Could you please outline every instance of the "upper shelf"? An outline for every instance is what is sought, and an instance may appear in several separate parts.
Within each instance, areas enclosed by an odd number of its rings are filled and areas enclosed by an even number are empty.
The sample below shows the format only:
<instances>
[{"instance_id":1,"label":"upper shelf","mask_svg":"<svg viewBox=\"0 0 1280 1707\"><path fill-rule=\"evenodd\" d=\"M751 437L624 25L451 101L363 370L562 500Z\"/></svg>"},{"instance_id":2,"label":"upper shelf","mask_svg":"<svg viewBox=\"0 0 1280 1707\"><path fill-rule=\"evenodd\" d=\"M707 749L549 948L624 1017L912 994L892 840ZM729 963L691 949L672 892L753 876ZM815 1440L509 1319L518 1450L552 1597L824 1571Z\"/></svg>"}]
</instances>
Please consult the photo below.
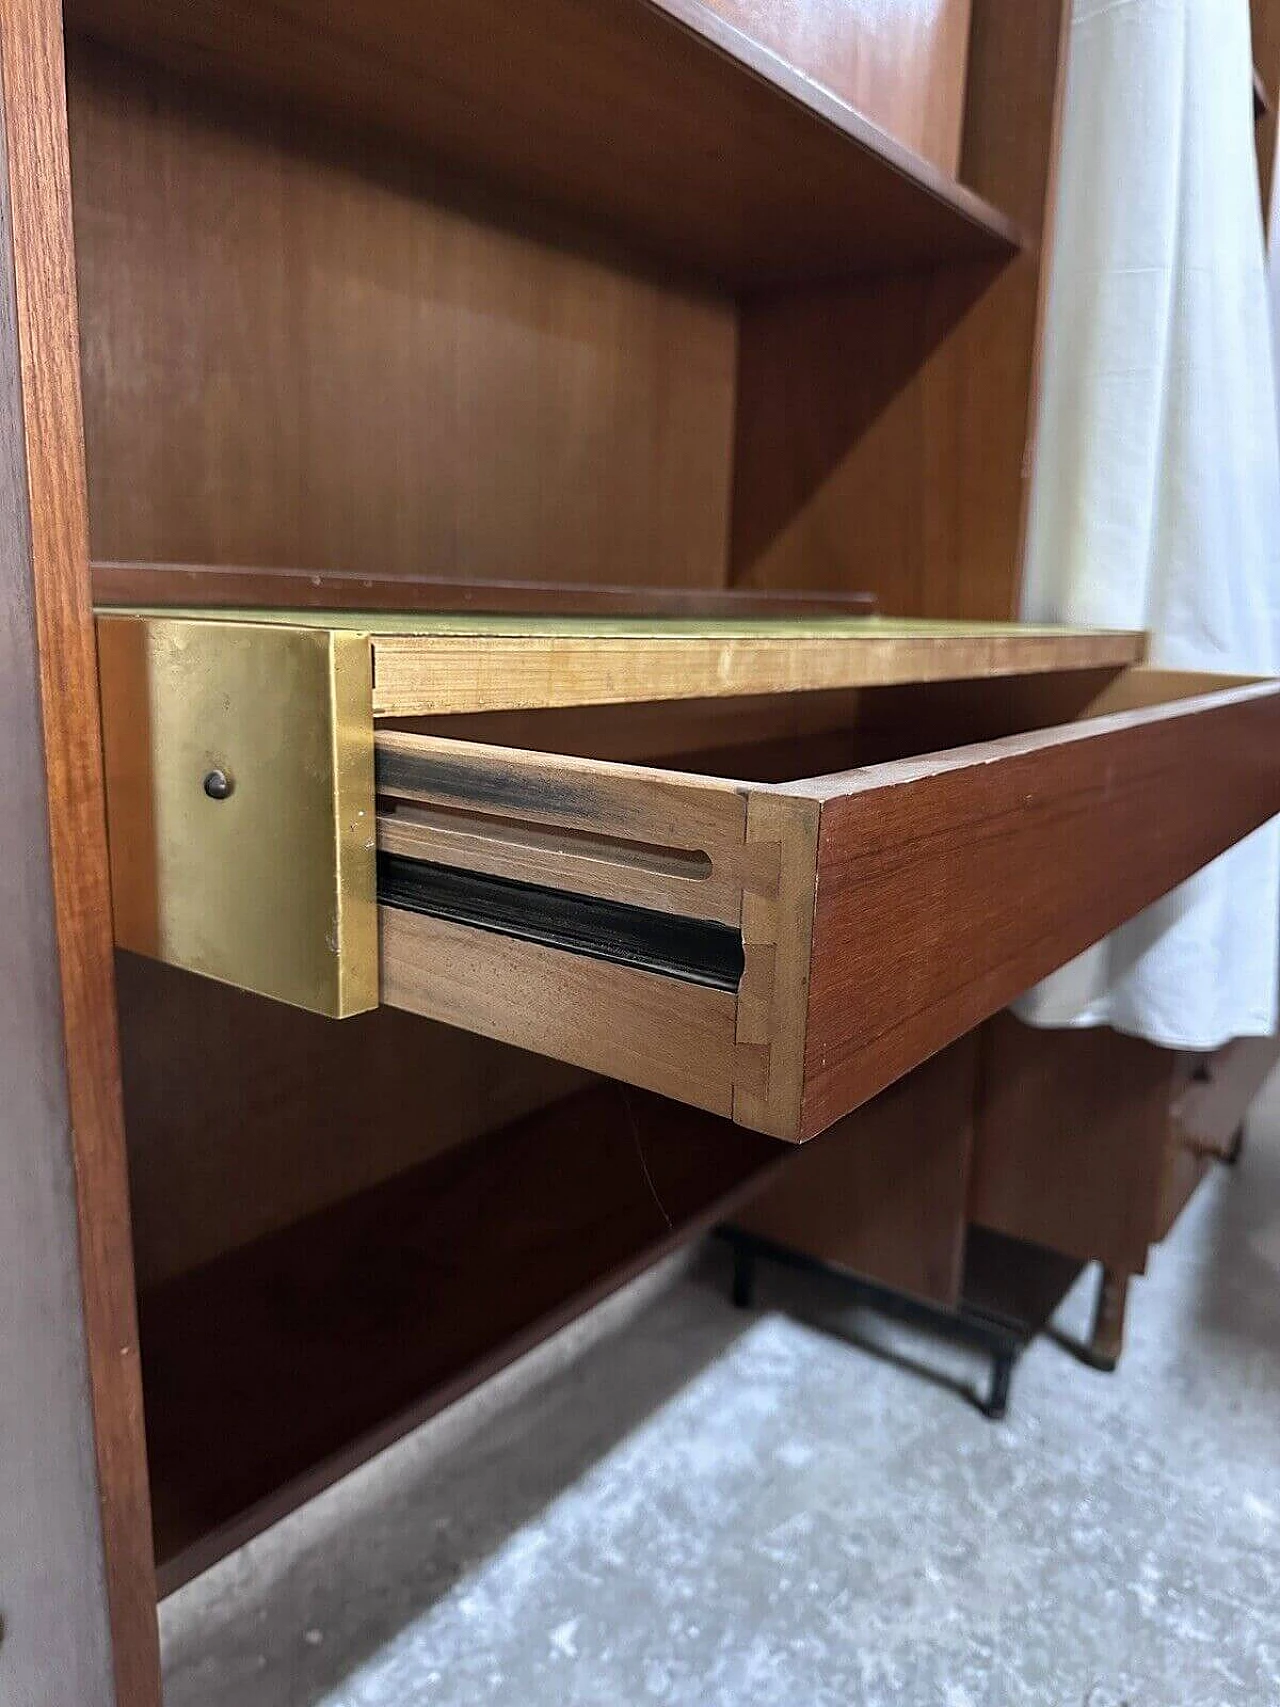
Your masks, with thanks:
<instances>
[{"instance_id":1,"label":"upper shelf","mask_svg":"<svg viewBox=\"0 0 1280 1707\"><path fill-rule=\"evenodd\" d=\"M1026 240L1014 222L876 128L841 100L788 65L697 0L372 0L341 8L326 0L65 0L67 26L170 67L383 134L434 160L646 253L704 274L737 291L839 279L957 259L1009 259Z\"/></svg>"},{"instance_id":2,"label":"upper shelf","mask_svg":"<svg viewBox=\"0 0 1280 1707\"><path fill-rule=\"evenodd\" d=\"M262 610L220 611L102 607L99 616L322 629L370 637L373 674L372 715L383 718L717 698L1016 676L1055 671L1124 668L1145 656L1143 634L1029 626L859 617L705 619L406 614Z\"/></svg>"},{"instance_id":3,"label":"upper shelf","mask_svg":"<svg viewBox=\"0 0 1280 1707\"><path fill-rule=\"evenodd\" d=\"M214 609L255 607L319 611L469 613L707 618L757 616L780 617L869 614L877 608L874 594L860 591L615 584L454 578L266 568L148 563L96 562L91 566L94 601L100 605L173 606Z\"/></svg>"}]
</instances>

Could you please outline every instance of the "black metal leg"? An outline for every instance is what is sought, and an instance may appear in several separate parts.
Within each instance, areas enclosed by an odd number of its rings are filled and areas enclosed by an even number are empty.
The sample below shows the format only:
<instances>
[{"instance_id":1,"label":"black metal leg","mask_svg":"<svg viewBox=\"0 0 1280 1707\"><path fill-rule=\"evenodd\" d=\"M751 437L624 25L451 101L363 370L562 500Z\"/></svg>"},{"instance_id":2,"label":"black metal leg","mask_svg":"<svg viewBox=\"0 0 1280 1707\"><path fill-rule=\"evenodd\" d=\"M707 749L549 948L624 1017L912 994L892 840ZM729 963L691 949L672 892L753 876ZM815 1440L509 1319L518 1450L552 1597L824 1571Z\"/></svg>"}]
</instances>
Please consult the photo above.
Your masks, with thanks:
<instances>
[{"instance_id":1,"label":"black metal leg","mask_svg":"<svg viewBox=\"0 0 1280 1707\"><path fill-rule=\"evenodd\" d=\"M732 1303L736 1308L747 1309L752 1306L754 1295L755 1273L755 1253L741 1242L735 1242L733 1249L733 1276L731 1294Z\"/></svg>"},{"instance_id":2,"label":"black metal leg","mask_svg":"<svg viewBox=\"0 0 1280 1707\"><path fill-rule=\"evenodd\" d=\"M992 1359L989 1386L976 1391L964 1381L941 1377L943 1384L964 1395L986 1418L1001 1420L1008 1410L1014 1365L1031 1337L1025 1324L964 1303L953 1309L895 1291L822 1261L773 1243L729 1225L716 1230L732 1251L733 1268L730 1297L735 1308L749 1309L754 1301L757 1264L765 1259L804 1272L825 1274L838 1281L848 1300L894 1321L941 1334L984 1353Z\"/></svg>"},{"instance_id":3,"label":"black metal leg","mask_svg":"<svg viewBox=\"0 0 1280 1707\"><path fill-rule=\"evenodd\" d=\"M1246 1127L1243 1121L1234 1134L1228 1149L1223 1158L1225 1165L1232 1167L1237 1165L1243 1152L1246 1136Z\"/></svg>"},{"instance_id":4,"label":"black metal leg","mask_svg":"<svg viewBox=\"0 0 1280 1707\"><path fill-rule=\"evenodd\" d=\"M987 1400L982 1407L983 1414L992 1420L1002 1420L1007 1412L1012 1376L1017 1353L1012 1348L994 1353L991 1383Z\"/></svg>"}]
</instances>

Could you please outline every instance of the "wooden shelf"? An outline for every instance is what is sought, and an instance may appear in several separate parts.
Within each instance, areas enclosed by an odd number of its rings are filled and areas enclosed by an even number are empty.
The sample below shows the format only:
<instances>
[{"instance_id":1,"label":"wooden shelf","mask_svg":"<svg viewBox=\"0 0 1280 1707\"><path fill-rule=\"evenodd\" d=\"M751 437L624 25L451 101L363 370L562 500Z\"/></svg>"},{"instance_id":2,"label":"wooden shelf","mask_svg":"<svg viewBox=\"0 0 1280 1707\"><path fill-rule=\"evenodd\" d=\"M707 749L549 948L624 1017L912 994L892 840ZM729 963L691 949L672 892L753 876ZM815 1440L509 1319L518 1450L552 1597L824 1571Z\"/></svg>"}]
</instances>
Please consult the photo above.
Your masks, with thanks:
<instances>
[{"instance_id":1,"label":"wooden shelf","mask_svg":"<svg viewBox=\"0 0 1280 1707\"><path fill-rule=\"evenodd\" d=\"M197 620L209 629L221 624L324 629L368 637L372 654L374 718L385 718L767 695L1082 670L1123 669L1145 656L1146 638L1140 633L859 616L760 617L512 616L466 612L433 614L264 609L106 607L99 608L99 623Z\"/></svg>"},{"instance_id":2,"label":"wooden shelf","mask_svg":"<svg viewBox=\"0 0 1280 1707\"><path fill-rule=\"evenodd\" d=\"M472 1387L686 1238L709 1225L785 1153L781 1147L708 1116L604 1083L143 1294L141 1332L156 1549L165 1593Z\"/></svg>"},{"instance_id":3,"label":"wooden shelf","mask_svg":"<svg viewBox=\"0 0 1280 1707\"><path fill-rule=\"evenodd\" d=\"M169 67L312 115L383 135L435 163L650 255L739 291L897 271L946 260L1011 257L1026 241L1014 222L869 123L852 108L740 32L698 0L376 0L345 9L309 0L66 0L67 27Z\"/></svg>"},{"instance_id":4,"label":"wooden shelf","mask_svg":"<svg viewBox=\"0 0 1280 1707\"><path fill-rule=\"evenodd\" d=\"M105 605L148 605L216 609L252 607L311 610L663 617L691 618L759 616L784 617L870 614L877 604L873 593L850 591L731 588L468 579L223 566L105 562L91 565L95 602Z\"/></svg>"}]
</instances>

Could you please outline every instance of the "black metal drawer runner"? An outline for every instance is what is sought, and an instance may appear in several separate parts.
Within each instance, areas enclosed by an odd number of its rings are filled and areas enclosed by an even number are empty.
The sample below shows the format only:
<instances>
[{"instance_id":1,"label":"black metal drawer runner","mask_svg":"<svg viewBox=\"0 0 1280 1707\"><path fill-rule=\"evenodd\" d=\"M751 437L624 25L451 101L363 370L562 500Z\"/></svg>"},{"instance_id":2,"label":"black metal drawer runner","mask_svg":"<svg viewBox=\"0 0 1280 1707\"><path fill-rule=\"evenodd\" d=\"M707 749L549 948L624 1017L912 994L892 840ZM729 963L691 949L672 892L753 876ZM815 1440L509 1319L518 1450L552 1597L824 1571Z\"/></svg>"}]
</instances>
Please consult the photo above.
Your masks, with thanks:
<instances>
[{"instance_id":1,"label":"black metal drawer runner","mask_svg":"<svg viewBox=\"0 0 1280 1707\"><path fill-rule=\"evenodd\" d=\"M378 853L378 899L381 904L734 993L743 973L744 958L741 932L720 923L694 919L505 878Z\"/></svg>"}]
</instances>

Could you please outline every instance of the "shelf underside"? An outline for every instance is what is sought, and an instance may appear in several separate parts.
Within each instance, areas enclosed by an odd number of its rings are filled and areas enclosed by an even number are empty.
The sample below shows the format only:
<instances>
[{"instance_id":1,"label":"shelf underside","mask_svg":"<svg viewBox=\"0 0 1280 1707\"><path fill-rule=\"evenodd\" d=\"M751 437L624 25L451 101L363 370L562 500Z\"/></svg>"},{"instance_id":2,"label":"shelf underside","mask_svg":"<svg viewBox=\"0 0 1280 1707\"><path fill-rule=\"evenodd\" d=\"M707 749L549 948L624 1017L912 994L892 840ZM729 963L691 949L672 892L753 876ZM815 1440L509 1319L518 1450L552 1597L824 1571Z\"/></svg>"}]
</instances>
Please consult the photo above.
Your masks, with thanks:
<instances>
[{"instance_id":1,"label":"shelf underside","mask_svg":"<svg viewBox=\"0 0 1280 1707\"><path fill-rule=\"evenodd\" d=\"M165 1593L460 1395L724 1211L786 1152L772 1142L705 1115L613 1084L601 1084L148 1292L141 1299L141 1333L157 1560Z\"/></svg>"},{"instance_id":2,"label":"shelf underside","mask_svg":"<svg viewBox=\"0 0 1280 1707\"><path fill-rule=\"evenodd\" d=\"M721 618L562 617L257 610L106 609L99 616L312 627L371 635L373 657L373 715L383 718L800 693L1090 670L1123 669L1145 656L1145 636L1133 633L865 617Z\"/></svg>"},{"instance_id":3,"label":"shelf underside","mask_svg":"<svg viewBox=\"0 0 1280 1707\"><path fill-rule=\"evenodd\" d=\"M502 190L517 204L542 208L574 225L739 291L895 271L948 260L1011 259L1024 241L1015 224L695 0L380 0L342 9L314 0L66 0L68 27L182 72L391 139L424 160Z\"/></svg>"}]
</instances>

